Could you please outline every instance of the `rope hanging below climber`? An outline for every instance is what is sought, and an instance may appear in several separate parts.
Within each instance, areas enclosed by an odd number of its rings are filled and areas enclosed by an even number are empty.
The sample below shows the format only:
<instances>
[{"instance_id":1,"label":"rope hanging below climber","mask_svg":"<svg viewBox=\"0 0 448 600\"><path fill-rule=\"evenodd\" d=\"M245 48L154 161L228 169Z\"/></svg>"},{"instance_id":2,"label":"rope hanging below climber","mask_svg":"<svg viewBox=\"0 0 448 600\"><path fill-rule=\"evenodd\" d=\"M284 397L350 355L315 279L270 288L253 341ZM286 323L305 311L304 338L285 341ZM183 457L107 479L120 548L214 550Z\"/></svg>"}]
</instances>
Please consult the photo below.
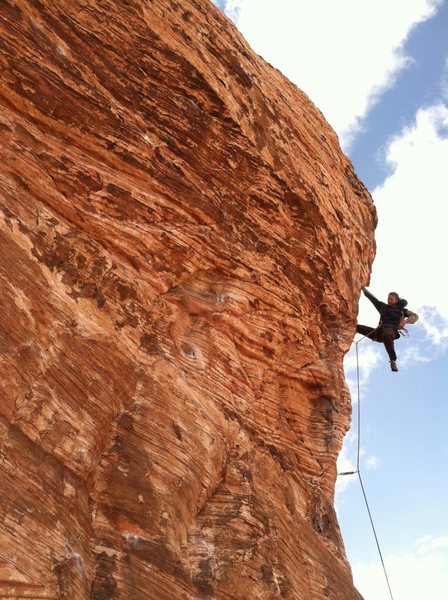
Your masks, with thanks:
<instances>
[{"instance_id":1,"label":"rope hanging below climber","mask_svg":"<svg viewBox=\"0 0 448 600\"><path fill-rule=\"evenodd\" d=\"M357 451L356 468L355 470L338 473L341 476L352 475L356 474L358 478L375 540L391 600L395 600L394 599L389 579L375 527L366 492L364 486L361 474L360 460L361 452L361 401L360 384L359 361L358 344L364 340L379 329L381 322L377 329L367 328L373 330L366 334L356 342L354 342L356 350L357 393ZM414 323L419 317L409 311L409 316L405 315L409 323ZM364 287L363 289L364 293L367 293L374 298ZM380 302L375 299L381 305L385 304ZM384 341L378 338L376 341ZM405 300L403 302L407 304Z\"/></svg>"}]
</instances>

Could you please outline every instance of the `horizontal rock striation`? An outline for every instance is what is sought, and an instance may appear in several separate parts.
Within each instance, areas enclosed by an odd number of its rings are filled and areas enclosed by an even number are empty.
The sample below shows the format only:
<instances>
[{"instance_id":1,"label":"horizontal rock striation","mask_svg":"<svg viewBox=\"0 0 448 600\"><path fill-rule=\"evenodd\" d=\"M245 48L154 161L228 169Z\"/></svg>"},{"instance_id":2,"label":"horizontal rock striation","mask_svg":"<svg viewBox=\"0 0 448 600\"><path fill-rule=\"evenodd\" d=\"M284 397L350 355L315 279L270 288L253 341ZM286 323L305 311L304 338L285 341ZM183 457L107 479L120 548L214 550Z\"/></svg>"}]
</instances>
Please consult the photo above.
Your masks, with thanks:
<instances>
[{"instance_id":1,"label":"horizontal rock striation","mask_svg":"<svg viewBox=\"0 0 448 600\"><path fill-rule=\"evenodd\" d=\"M333 131L307 97L252 51L230 22L208 0L3 0L0 6L0 276L1 280L0 379L0 597L73 600L234 598L239 599L357 599L333 507L336 459L350 419L350 403L341 361L352 340L360 287L367 282L374 251L375 212L369 194L358 180Z\"/></svg>"}]
</instances>

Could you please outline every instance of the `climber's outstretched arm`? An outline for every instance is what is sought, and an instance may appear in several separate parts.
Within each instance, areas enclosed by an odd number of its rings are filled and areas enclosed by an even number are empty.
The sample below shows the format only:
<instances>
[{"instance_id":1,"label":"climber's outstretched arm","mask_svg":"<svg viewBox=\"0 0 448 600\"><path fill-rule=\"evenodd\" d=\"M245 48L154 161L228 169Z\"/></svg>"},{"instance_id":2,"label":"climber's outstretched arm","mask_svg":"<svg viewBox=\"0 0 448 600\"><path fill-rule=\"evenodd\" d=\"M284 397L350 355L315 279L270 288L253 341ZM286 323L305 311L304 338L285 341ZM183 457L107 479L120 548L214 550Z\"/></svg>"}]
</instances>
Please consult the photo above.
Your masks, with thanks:
<instances>
[{"instance_id":1,"label":"climber's outstretched arm","mask_svg":"<svg viewBox=\"0 0 448 600\"><path fill-rule=\"evenodd\" d=\"M382 306L385 303L383 303L376 298L367 288L363 287L362 290L364 294L372 303L378 311L380 311Z\"/></svg>"}]
</instances>

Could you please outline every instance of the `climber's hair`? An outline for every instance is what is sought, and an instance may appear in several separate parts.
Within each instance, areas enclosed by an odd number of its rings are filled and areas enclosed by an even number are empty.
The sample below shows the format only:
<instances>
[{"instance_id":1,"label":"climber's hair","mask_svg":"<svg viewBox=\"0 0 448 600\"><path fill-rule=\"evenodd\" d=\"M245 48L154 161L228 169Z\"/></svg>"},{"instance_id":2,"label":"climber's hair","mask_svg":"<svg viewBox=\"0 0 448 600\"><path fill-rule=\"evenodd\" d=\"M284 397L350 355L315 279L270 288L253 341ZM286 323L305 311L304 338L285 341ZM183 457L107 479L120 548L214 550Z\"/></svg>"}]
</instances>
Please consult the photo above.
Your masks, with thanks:
<instances>
[{"instance_id":1,"label":"climber's hair","mask_svg":"<svg viewBox=\"0 0 448 600\"><path fill-rule=\"evenodd\" d=\"M397 301L400 300L399 294L396 292L389 292L389 295L392 295L396 297Z\"/></svg>"}]
</instances>

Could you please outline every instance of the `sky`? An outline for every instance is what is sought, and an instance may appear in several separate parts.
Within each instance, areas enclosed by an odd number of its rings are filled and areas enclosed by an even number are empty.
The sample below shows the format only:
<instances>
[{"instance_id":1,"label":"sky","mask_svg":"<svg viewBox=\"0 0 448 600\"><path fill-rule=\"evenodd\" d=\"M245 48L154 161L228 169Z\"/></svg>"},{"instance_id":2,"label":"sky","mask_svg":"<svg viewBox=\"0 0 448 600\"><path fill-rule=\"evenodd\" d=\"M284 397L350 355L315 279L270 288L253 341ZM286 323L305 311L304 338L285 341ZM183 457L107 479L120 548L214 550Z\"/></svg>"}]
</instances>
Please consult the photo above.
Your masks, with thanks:
<instances>
[{"instance_id":1,"label":"sky","mask_svg":"<svg viewBox=\"0 0 448 600\"><path fill-rule=\"evenodd\" d=\"M357 336L345 360L346 377L352 393L353 421L338 461L339 472L354 470L360 433L360 470L394 600L446 600L448 591L448 299L447 270L448 248L448 0L230 0L214 0L216 4L235 24L255 51L284 74L310 97L339 136L342 149L352 161L357 174L369 189L378 213L377 252L368 289L385 302L388 292L395 291L408 300L408 308L420 315L418 323L408 327L410 336L396 341L398 373L391 373L384 347ZM391 599L357 475L338 477L335 504L356 587L366 600L387 600ZM365 297L360 297L358 322L376 326L379 314ZM359 365L359 397L357 383L356 346ZM357 430L359 406L361 428Z\"/></svg>"}]
</instances>

